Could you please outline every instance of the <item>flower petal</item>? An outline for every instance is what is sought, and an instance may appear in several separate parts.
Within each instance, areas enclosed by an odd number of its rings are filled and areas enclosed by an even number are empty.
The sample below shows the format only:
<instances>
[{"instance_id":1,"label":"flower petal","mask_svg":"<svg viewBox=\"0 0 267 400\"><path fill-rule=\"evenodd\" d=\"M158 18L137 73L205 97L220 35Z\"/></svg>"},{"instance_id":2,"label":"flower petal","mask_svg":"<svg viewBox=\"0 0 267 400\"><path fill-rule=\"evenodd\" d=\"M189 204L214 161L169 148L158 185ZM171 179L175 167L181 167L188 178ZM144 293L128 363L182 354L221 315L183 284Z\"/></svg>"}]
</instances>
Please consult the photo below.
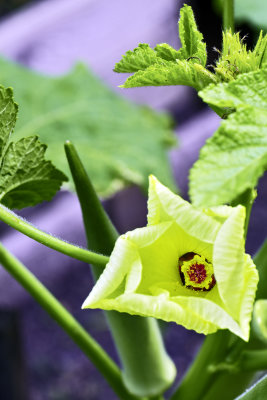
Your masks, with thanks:
<instances>
[{"instance_id":1,"label":"flower petal","mask_svg":"<svg viewBox=\"0 0 267 400\"><path fill-rule=\"evenodd\" d=\"M125 294L113 299L103 299L90 306L93 308L101 308L107 310L116 310L120 312L125 312L131 314L158 318L168 322L171 321L184 326L188 329L192 329L199 333L208 334L216 332L219 329L229 329L235 334L244 339L245 338L239 326L233 318L224 310L216 304L204 298L190 297L181 296L170 298L168 292L163 291L156 296L146 295L137 293Z\"/></svg>"},{"instance_id":2,"label":"flower petal","mask_svg":"<svg viewBox=\"0 0 267 400\"><path fill-rule=\"evenodd\" d=\"M259 279L259 275L257 270L250 256L246 254L245 257L244 285L243 290L241 302L241 307L239 321L240 319L241 328L245 337L249 337L250 326L250 322L252 317L253 305L254 303L257 286Z\"/></svg>"},{"instance_id":3,"label":"flower petal","mask_svg":"<svg viewBox=\"0 0 267 400\"><path fill-rule=\"evenodd\" d=\"M188 234L206 242L213 243L218 231L221 227L221 223L201 211L194 208L187 202L180 197L171 192L168 188L161 184L154 176L150 175L149 182L148 216L148 225L153 225L167 221L174 221Z\"/></svg>"},{"instance_id":4,"label":"flower petal","mask_svg":"<svg viewBox=\"0 0 267 400\"><path fill-rule=\"evenodd\" d=\"M218 233L214 244L213 255L213 264L215 276L217 282L220 295L229 313L237 320L239 320L244 283L244 232L245 210L243 206L237 206L222 226Z\"/></svg>"}]
</instances>

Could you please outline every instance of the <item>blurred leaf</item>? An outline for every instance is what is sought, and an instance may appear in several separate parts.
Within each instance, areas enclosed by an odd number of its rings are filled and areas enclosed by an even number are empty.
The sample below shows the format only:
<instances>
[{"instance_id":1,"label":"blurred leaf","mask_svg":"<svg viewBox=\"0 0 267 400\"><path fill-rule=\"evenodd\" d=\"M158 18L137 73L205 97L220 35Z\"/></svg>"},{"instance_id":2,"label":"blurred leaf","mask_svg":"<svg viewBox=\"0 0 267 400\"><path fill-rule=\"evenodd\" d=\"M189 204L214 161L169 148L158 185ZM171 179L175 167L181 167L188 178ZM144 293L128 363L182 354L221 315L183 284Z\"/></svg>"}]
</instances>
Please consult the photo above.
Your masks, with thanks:
<instances>
[{"instance_id":1,"label":"blurred leaf","mask_svg":"<svg viewBox=\"0 0 267 400\"><path fill-rule=\"evenodd\" d=\"M254 385L236 399L237 400L263 400L267 398L267 375L266 375Z\"/></svg>"},{"instance_id":2,"label":"blurred leaf","mask_svg":"<svg viewBox=\"0 0 267 400\"><path fill-rule=\"evenodd\" d=\"M57 78L45 77L7 61L0 60L0 82L14 87L14 92L21 109L15 135L20 138L36 132L48 146L48 155L60 169L69 175L69 171L65 157L63 144L68 139L74 143L90 175L98 194L105 197L110 195L131 183L146 186L148 181L147 177L151 173L155 174L169 186L175 187L168 160L167 149L175 142L173 134L170 129L170 119L165 115L159 115L147 108L134 105L114 93L105 86L82 65L77 66L70 74Z\"/></svg>"},{"instance_id":3,"label":"blurred leaf","mask_svg":"<svg viewBox=\"0 0 267 400\"><path fill-rule=\"evenodd\" d=\"M212 85L200 94L203 99L210 104L222 107L227 107L237 109L221 125L212 138L208 139L201 151L199 160L195 163L190 173L190 194L192 202L198 206L211 206L230 202L247 189L255 187L260 177L266 169L267 165L267 112L266 108L267 88L267 68L257 72L241 75L238 79L227 84Z\"/></svg>"},{"instance_id":4,"label":"blurred leaf","mask_svg":"<svg viewBox=\"0 0 267 400\"><path fill-rule=\"evenodd\" d=\"M235 17L238 22L248 22L260 29L267 30L267 17L266 19L267 11L267 2L260 0L235 0Z\"/></svg>"},{"instance_id":5,"label":"blurred leaf","mask_svg":"<svg viewBox=\"0 0 267 400\"><path fill-rule=\"evenodd\" d=\"M14 103L12 90L0 86L0 202L11 208L21 208L35 205L45 200L50 200L59 189L62 183L67 178L59 170L55 169L51 162L44 159L44 155L46 150L46 145L40 143L36 136L24 138L16 142L8 143L9 138L15 126L18 106Z\"/></svg>"}]
</instances>

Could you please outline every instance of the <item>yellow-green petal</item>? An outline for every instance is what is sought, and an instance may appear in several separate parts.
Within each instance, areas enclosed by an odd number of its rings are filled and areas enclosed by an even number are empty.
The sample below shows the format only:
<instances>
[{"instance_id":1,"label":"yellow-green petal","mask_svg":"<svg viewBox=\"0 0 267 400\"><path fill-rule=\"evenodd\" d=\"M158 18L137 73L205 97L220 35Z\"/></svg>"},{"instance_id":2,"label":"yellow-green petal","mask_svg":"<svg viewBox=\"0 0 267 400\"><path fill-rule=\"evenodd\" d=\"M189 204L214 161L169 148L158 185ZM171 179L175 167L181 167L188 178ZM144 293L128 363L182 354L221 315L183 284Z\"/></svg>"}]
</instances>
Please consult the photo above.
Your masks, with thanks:
<instances>
[{"instance_id":1,"label":"yellow-green petal","mask_svg":"<svg viewBox=\"0 0 267 400\"><path fill-rule=\"evenodd\" d=\"M153 225L167 221L174 221L188 234L206 242L213 243L221 224L216 219L211 217L190 205L187 201L183 200L180 196L176 195L158 181L152 174L149 179L148 219L148 225Z\"/></svg>"},{"instance_id":2,"label":"yellow-green petal","mask_svg":"<svg viewBox=\"0 0 267 400\"><path fill-rule=\"evenodd\" d=\"M219 292L227 310L234 318L238 319L239 317L241 305L242 292L244 284L244 232L245 210L242 206L237 206L222 226L218 233L214 244L213 257L213 265Z\"/></svg>"}]
</instances>

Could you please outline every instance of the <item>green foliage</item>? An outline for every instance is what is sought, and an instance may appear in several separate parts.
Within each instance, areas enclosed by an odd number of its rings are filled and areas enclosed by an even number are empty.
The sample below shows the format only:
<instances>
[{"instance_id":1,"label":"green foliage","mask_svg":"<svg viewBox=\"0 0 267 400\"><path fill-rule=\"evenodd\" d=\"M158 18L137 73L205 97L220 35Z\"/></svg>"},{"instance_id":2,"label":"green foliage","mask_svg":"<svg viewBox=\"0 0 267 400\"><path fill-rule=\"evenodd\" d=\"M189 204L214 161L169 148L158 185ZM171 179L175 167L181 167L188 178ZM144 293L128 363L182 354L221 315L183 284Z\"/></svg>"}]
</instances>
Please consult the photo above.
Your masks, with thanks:
<instances>
[{"instance_id":1,"label":"green foliage","mask_svg":"<svg viewBox=\"0 0 267 400\"><path fill-rule=\"evenodd\" d=\"M77 66L70 74L58 78L44 77L8 61L0 60L0 81L8 86L14 86L15 94L21 110L15 133L17 138L22 138L33 132L38 133L43 141L48 144L48 155L59 168L69 175L69 171L66 162L63 145L66 140L71 140L76 146L98 192L102 196L108 196L121 189L131 183L147 186L147 176L151 173L157 173L167 185L175 187L170 168L167 153L167 149L176 142L170 128L170 120L167 116L157 114L147 108L134 105L119 96L106 87L82 65Z\"/></svg>"},{"instance_id":2,"label":"green foliage","mask_svg":"<svg viewBox=\"0 0 267 400\"><path fill-rule=\"evenodd\" d=\"M267 91L266 87L267 77L267 67L255 72L239 76L237 80L227 84L223 84L213 85L200 92L199 96L208 104L222 108L229 108L237 109L239 106L246 105L265 110L267 109Z\"/></svg>"},{"instance_id":3,"label":"green foliage","mask_svg":"<svg viewBox=\"0 0 267 400\"><path fill-rule=\"evenodd\" d=\"M35 205L45 200L50 200L59 189L63 181L67 180L66 176L54 167L50 161L46 161L44 157L46 146L40 142L36 136L27 137L15 142L8 143L9 137L12 133L15 126L18 107L13 100L13 93L11 89L6 89L0 86L0 112L1 116L0 129L0 202L10 208L21 208Z\"/></svg>"},{"instance_id":4,"label":"green foliage","mask_svg":"<svg viewBox=\"0 0 267 400\"><path fill-rule=\"evenodd\" d=\"M157 45L154 49L150 48L148 44L140 44L137 48L132 51L127 51L119 63L115 65L115 72L134 72L134 75L130 76L121 87L126 88L145 86L155 86L184 85L193 87L198 91L203 89L211 83L229 82L236 79L238 75L258 70L266 64L267 60L267 36L261 32L257 43L253 51L248 50L243 38L241 38L239 33L233 33L229 30L223 33L222 51L218 51L220 56L214 67L214 74L205 68L207 57L206 48L202 34L198 31L191 6L184 5L181 9L180 13L179 28L179 33L182 46L179 50L175 50L169 45L165 43ZM216 110L219 114L221 110Z\"/></svg>"},{"instance_id":5,"label":"green foliage","mask_svg":"<svg viewBox=\"0 0 267 400\"><path fill-rule=\"evenodd\" d=\"M262 31L260 34L256 45L253 51L247 49L247 47L239 33L233 33L229 30L223 33L223 41L222 50L220 53L220 58L216 64L215 71L219 81L227 82L235 79L240 74L246 73L260 69L267 61L267 35L263 36Z\"/></svg>"},{"instance_id":6,"label":"green foliage","mask_svg":"<svg viewBox=\"0 0 267 400\"><path fill-rule=\"evenodd\" d=\"M237 23L241 23L246 22L252 25L257 28L267 30L267 21L266 17L267 9L267 2L262 0L235 0L235 19ZM213 0L214 6L220 15L222 11L223 0Z\"/></svg>"},{"instance_id":7,"label":"green foliage","mask_svg":"<svg viewBox=\"0 0 267 400\"><path fill-rule=\"evenodd\" d=\"M187 59L191 57L199 58L201 65L206 66L207 55L206 50L206 45L203 41L203 35L198 30L195 20L193 12L190 6L184 5L180 12L179 29L179 34L182 45L180 52L182 55L182 59Z\"/></svg>"},{"instance_id":8,"label":"green foliage","mask_svg":"<svg viewBox=\"0 0 267 400\"><path fill-rule=\"evenodd\" d=\"M235 400L265 400L263 399L267 398L267 375L266 375L249 389L244 393Z\"/></svg>"},{"instance_id":9,"label":"green foliage","mask_svg":"<svg viewBox=\"0 0 267 400\"><path fill-rule=\"evenodd\" d=\"M122 87L127 88L143 86L154 86L177 85L184 85L193 87L197 90L200 90L210 84L216 82L214 75L199 64L189 61L183 61L177 60L176 62L166 61L161 64L154 64L143 71L141 70L137 72L132 76L128 78Z\"/></svg>"},{"instance_id":10,"label":"green foliage","mask_svg":"<svg viewBox=\"0 0 267 400\"><path fill-rule=\"evenodd\" d=\"M114 70L116 72L128 73L135 72L141 70L145 70L149 65L157 64L161 60L157 57L157 53L150 48L148 44L139 44L137 48L132 51L127 51L120 62L116 63Z\"/></svg>"},{"instance_id":11,"label":"green foliage","mask_svg":"<svg viewBox=\"0 0 267 400\"><path fill-rule=\"evenodd\" d=\"M165 43L157 45L154 50L150 48L148 44L140 44L137 48L132 51L127 51L120 62L115 65L114 71L119 72L135 72L135 74L127 79L122 87L126 88L142 86L187 85L199 90L211 83L216 81L214 75L204 68L206 64L207 55L206 50L206 45L203 41L203 35L198 31L191 6L184 5L181 11L179 23L179 33L182 46L180 50L176 50L169 45Z\"/></svg>"},{"instance_id":12,"label":"green foliage","mask_svg":"<svg viewBox=\"0 0 267 400\"><path fill-rule=\"evenodd\" d=\"M238 21L245 21L250 23L258 28L267 29L267 21L266 17L267 9L267 2L260 0L236 0L235 9L235 16Z\"/></svg>"},{"instance_id":13,"label":"green foliage","mask_svg":"<svg viewBox=\"0 0 267 400\"><path fill-rule=\"evenodd\" d=\"M210 206L230 202L247 189L254 188L267 166L267 113L266 109L267 87L267 68L260 71L242 75L236 80L227 84L213 85L201 92L201 97L210 104L220 107L228 107L233 108L237 111L231 114L221 125L213 137L209 139L200 152L200 157L193 167L190 174L190 194L193 204L200 206Z\"/></svg>"}]
</instances>

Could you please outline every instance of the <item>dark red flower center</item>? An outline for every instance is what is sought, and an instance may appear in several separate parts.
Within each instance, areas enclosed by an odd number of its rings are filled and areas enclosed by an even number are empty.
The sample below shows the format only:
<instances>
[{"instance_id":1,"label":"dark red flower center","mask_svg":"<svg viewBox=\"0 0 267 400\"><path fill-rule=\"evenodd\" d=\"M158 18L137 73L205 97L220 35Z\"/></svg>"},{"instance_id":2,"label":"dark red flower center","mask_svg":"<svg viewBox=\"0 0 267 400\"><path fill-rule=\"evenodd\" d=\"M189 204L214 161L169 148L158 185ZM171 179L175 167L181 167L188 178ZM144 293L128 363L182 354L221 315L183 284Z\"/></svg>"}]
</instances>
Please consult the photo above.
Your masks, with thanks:
<instances>
[{"instance_id":1,"label":"dark red flower center","mask_svg":"<svg viewBox=\"0 0 267 400\"><path fill-rule=\"evenodd\" d=\"M193 252L188 252L179 258L179 271L182 283L186 288L191 289L197 291L208 291L212 289L216 283L212 265L207 259L200 255Z\"/></svg>"}]
</instances>

